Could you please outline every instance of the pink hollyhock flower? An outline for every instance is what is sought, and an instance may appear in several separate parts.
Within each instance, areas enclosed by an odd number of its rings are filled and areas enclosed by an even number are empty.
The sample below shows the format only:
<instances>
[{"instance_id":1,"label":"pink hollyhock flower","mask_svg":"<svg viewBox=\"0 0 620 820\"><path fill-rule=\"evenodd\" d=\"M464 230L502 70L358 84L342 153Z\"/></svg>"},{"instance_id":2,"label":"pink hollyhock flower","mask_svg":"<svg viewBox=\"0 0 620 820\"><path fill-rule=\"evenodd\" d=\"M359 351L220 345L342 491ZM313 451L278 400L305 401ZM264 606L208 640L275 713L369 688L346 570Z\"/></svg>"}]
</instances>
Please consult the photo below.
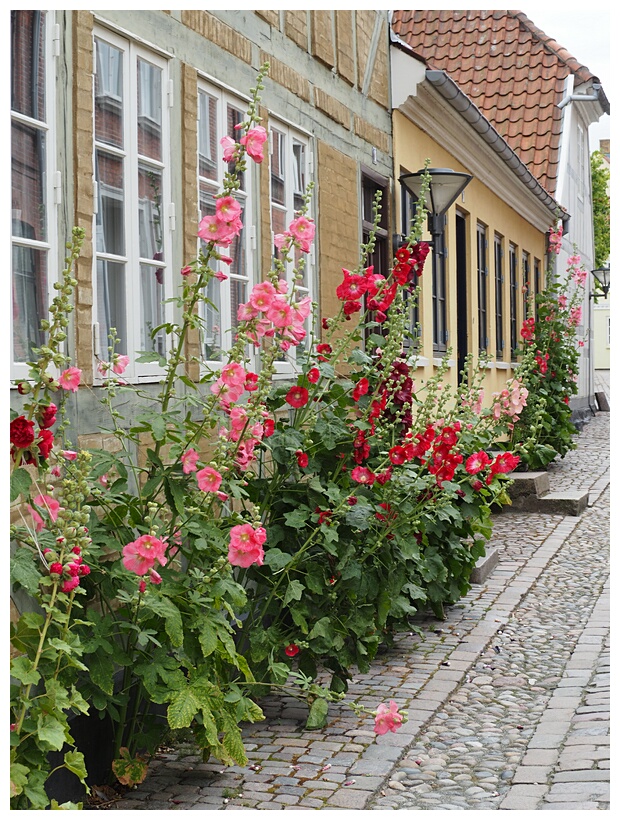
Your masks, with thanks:
<instances>
[{"instance_id":1,"label":"pink hollyhock flower","mask_svg":"<svg viewBox=\"0 0 620 820\"><path fill-rule=\"evenodd\" d=\"M52 521L55 522L57 519L59 511L61 508L59 502L49 495L38 495L33 500L33 502L36 506L47 510Z\"/></svg>"},{"instance_id":2,"label":"pink hollyhock flower","mask_svg":"<svg viewBox=\"0 0 620 820\"><path fill-rule=\"evenodd\" d=\"M485 451L480 451L471 455L470 455L466 461L465 466L466 472L473 475L479 472L491 463L491 459Z\"/></svg>"},{"instance_id":3,"label":"pink hollyhock flower","mask_svg":"<svg viewBox=\"0 0 620 820\"><path fill-rule=\"evenodd\" d=\"M264 127L260 126L256 126L248 130L248 131L240 140L241 145L244 145L249 156L257 163L261 163L263 159L263 146L268 137L267 133Z\"/></svg>"},{"instance_id":4,"label":"pink hollyhock flower","mask_svg":"<svg viewBox=\"0 0 620 820\"><path fill-rule=\"evenodd\" d=\"M167 563L167 559L165 555L166 543L152 535L147 534L141 536L133 542L131 542L123 548L123 564L128 570L133 572L138 575L146 575L153 567L157 560L162 566Z\"/></svg>"},{"instance_id":5,"label":"pink hollyhock flower","mask_svg":"<svg viewBox=\"0 0 620 820\"><path fill-rule=\"evenodd\" d=\"M224 406L228 405L232 402L236 402L241 396L244 391L243 385L227 385L222 379L218 379L215 383L210 386L210 391L219 397L220 401Z\"/></svg>"},{"instance_id":6,"label":"pink hollyhock flower","mask_svg":"<svg viewBox=\"0 0 620 820\"><path fill-rule=\"evenodd\" d=\"M239 202L234 197L229 195L230 196L221 197L216 200L216 212L215 216L217 221L220 222L229 223L239 218L240 218L242 210Z\"/></svg>"},{"instance_id":7,"label":"pink hollyhock flower","mask_svg":"<svg viewBox=\"0 0 620 820\"><path fill-rule=\"evenodd\" d=\"M558 304L560 308L565 309L567 306L568 300L566 294L562 294L558 296Z\"/></svg>"},{"instance_id":8,"label":"pink hollyhock flower","mask_svg":"<svg viewBox=\"0 0 620 820\"><path fill-rule=\"evenodd\" d=\"M75 576L76 577L71 577L64 581L61 587L62 592L69 593L79 586L79 577Z\"/></svg>"},{"instance_id":9,"label":"pink hollyhock flower","mask_svg":"<svg viewBox=\"0 0 620 820\"><path fill-rule=\"evenodd\" d=\"M287 232L276 234L274 237L274 245L278 250L282 250L285 246L288 247L292 238L290 233L287 230Z\"/></svg>"},{"instance_id":10,"label":"pink hollyhock flower","mask_svg":"<svg viewBox=\"0 0 620 820\"><path fill-rule=\"evenodd\" d=\"M60 477L61 475L61 471L59 466L57 465L56 465L51 468L51 474L55 477Z\"/></svg>"},{"instance_id":11,"label":"pink hollyhock flower","mask_svg":"<svg viewBox=\"0 0 620 820\"><path fill-rule=\"evenodd\" d=\"M244 385L246 377L246 370L238 363L233 361L223 366L220 373L221 380L230 387L241 387Z\"/></svg>"},{"instance_id":12,"label":"pink hollyhock flower","mask_svg":"<svg viewBox=\"0 0 620 820\"><path fill-rule=\"evenodd\" d=\"M575 326L580 324L582 319L582 307L580 306L571 308L568 321L569 326Z\"/></svg>"},{"instance_id":13,"label":"pink hollyhock flower","mask_svg":"<svg viewBox=\"0 0 620 820\"><path fill-rule=\"evenodd\" d=\"M229 278L227 275L220 271L218 271L213 274L216 279L221 282L225 281Z\"/></svg>"},{"instance_id":14,"label":"pink hollyhock flower","mask_svg":"<svg viewBox=\"0 0 620 820\"><path fill-rule=\"evenodd\" d=\"M309 395L308 391L306 388L299 386L293 386L288 392L285 397L285 401L293 408L298 409L306 405L308 401Z\"/></svg>"},{"instance_id":15,"label":"pink hollyhock flower","mask_svg":"<svg viewBox=\"0 0 620 820\"><path fill-rule=\"evenodd\" d=\"M274 286L271 282L265 281L255 285L250 295L249 301L253 308L259 311L267 311L271 305L276 294L276 290Z\"/></svg>"},{"instance_id":16,"label":"pink hollyhock flower","mask_svg":"<svg viewBox=\"0 0 620 820\"><path fill-rule=\"evenodd\" d=\"M293 316L292 308L284 298L280 297L274 297L266 312L266 318L279 328L283 328L291 324Z\"/></svg>"},{"instance_id":17,"label":"pink hollyhock flower","mask_svg":"<svg viewBox=\"0 0 620 820\"><path fill-rule=\"evenodd\" d=\"M237 150L237 145L235 141L229 136L225 136L221 138L220 143L223 149L223 160L226 162L231 162L235 157Z\"/></svg>"},{"instance_id":18,"label":"pink hollyhock flower","mask_svg":"<svg viewBox=\"0 0 620 820\"><path fill-rule=\"evenodd\" d=\"M300 244L302 251L308 253L310 250L310 244L314 237L316 228L312 220L304 216L300 216L292 221L289 226L289 230L292 235Z\"/></svg>"},{"instance_id":19,"label":"pink hollyhock flower","mask_svg":"<svg viewBox=\"0 0 620 820\"><path fill-rule=\"evenodd\" d=\"M68 391L76 392L79 386L82 372L78 367L68 367L60 376L58 380L60 387Z\"/></svg>"},{"instance_id":20,"label":"pink hollyhock flower","mask_svg":"<svg viewBox=\"0 0 620 820\"><path fill-rule=\"evenodd\" d=\"M77 458L77 452L72 450L61 450L60 453L66 460L71 461L75 461Z\"/></svg>"},{"instance_id":21,"label":"pink hollyhock flower","mask_svg":"<svg viewBox=\"0 0 620 820\"><path fill-rule=\"evenodd\" d=\"M192 268L188 265L183 267L180 272L183 277L185 277L189 276L192 272Z\"/></svg>"},{"instance_id":22,"label":"pink hollyhock flower","mask_svg":"<svg viewBox=\"0 0 620 820\"><path fill-rule=\"evenodd\" d=\"M156 584L161 584L162 580L162 576L158 572L151 568L149 571L149 579L151 583Z\"/></svg>"},{"instance_id":23,"label":"pink hollyhock flower","mask_svg":"<svg viewBox=\"0 0 620 820\"><path fill-rule=\"evenodd\" d=\"M389 708L384 702L378 706L376 713L374 729L375 733L381 735L385 734L389 731L394 732L402 725L403 718L398 711L398 706L395 701L390 700Z\"/></svg>"},{"instance_id":24,"label":"pink hollyhock flower","mask_svg":"<svg viewBox=\"0 0 620 820\"><path fill-rule=\"evenodd\" d=\"M188 474L197 470L197 463L199 459L199 455L195 449L190 448L181 455L180 460L183 465L183 473Z\"/></svg>"},{"instance_id":25,"label":"pink hollyhock flower","mask_svg":"<svg viewBox=\"0 0 620 820\"><path fill-rule=\"evenodd\" d=\"M34 528L37 533L42 531L45 525L43 519L38 512L34 508L27 504L27 508L31 515L33 522Z\"/></svg>"},{"instance_id":26,"label":"pink hollyhock flower","mask_svg":"<svg viewBox=\"0 0 620 820\"><path fill-rule=\"evenodd\" d=\"M240 303L237 310L237 319L240 321L250 321L258 316L259 311L252 306L250 302L245 303Z\"/></svg>"},{"instance_id":27,"label":"pink hollyhock flower","mask_svg":"<svg viewBox=\"0 0 620 820\"><path fill-rule=\"evenodd\" d=\"M228 556L229 561L233 566L248 567L255 563L259 566L263 564L264 558L264 554L263 545L266 539L266 531L261 525L255 529L249 523L231 527Z\"/></svg>"},{"instance_id":28,"label":"pink hollyhock flower","mask_svg":"<svg viewBox=\"0 0 620 820\"><path fill-rule=\"evenodd\" d=\"M130 361L129 356L122 354L115 354L113 358L113 362L112 367L113 372L119 375L123 374L128 365Z\"/></svg>"},{"instance_id":29,"label":"pink hollyhock flower","mask_svg":"<svg viewBox=\"0 0 620 820\"><path fill-rule=\"evenodd\" d=\"M197 472L196 476L199 489L205 492L216 492L218 491L222 481L222 476L216 469L210 466L206 466L206 467Z\"/></svg>"}]
</instances>

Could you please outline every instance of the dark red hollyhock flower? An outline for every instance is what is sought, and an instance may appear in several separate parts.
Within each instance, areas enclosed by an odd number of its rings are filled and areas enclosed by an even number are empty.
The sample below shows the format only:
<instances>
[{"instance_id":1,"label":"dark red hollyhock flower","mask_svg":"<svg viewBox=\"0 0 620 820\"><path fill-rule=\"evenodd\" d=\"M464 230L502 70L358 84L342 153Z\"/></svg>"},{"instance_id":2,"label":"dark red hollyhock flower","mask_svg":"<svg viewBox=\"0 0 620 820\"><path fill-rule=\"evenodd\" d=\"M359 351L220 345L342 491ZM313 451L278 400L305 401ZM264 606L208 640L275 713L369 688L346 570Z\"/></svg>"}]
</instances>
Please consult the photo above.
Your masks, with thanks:
<instances>
[{"instance_id":1,"label":"dark red hollyhock flower","mask_svg":"<svg viewBox=\"0 0 620 820\"><path fill-rule=\"evenodd\" d=\"M357 502L358 500L356 496L349 496L347 499L347 504L348 502L349 506L353 506L358 503Z\"/></svg>"},{"instance_id":2,"label":"dark red hollyhock flower","mask_svg":"<svg viewBox=\"0 0 620 820\"><path fill-rule=\"evenodd\" d=\"M475 491L478 491L482 489L483 485L482 481L481 481L477 479L471 482L472 489Z\"/></svg>"},{"instance_id":3,"label":"dark red hollyhock flower","mask_svg":"<svg viewBox=\"0 0 620 820\"><path fill-rule=\"evenodd\" d=\"M285 649L285 654L289 657L295 657L300 651L299 647L294 643L290 643Z\"/></svg>"},{"instance_id":4,"label":"dark red hollyhock flower","mask_svg":"<svg viewBox=\"0 0 620 820\"><path fill-rule=\"evenodd\" d=\"M395 256L399 263L408 263L410 259L411 253L408 247L406 246L402 246L396 251Z\"/></svg>"},{"instance_id":5,"label":"dark red hollyhock flower","mask_svg":"<svg viewBox=\"0 0 620 820\"><path fill-rule=\"evenodd\" d=\"M288 392L284 400L292 407L296 409L303 407L307 404L309 395L306 388L299 386L293 386Z\"/></svg>"},{"instance_id":6,"label":"dark red hollyhock flower","mask_svg":"<svg viewBox=\"0 0 620 820\"><path fill-rule=\"evenodd\" d=\"M49 429L40 429L37 441L40 457L44 459L48 458L53 446L54 440L54 435Z\"/></svg>"},{"instance_id":7,"label":"dark red hollyhock flower","mask_svg":"<svg viewBox=\"0 0 620 820\"><path fill-rule=\"evenodd\" d=\"M34 431L34 421L26 419L22 414L10 422L10 443L17 449L26 449L33 443L35 438Z\"/></svg>"},{"instance_id":8,"label":"dark red hollyhock flower","mask_svg":"<svg viewBox=\"0 0 620 820\"><path fill-rule=\"evenodd\" d=\"M307 467L309 462L309 458L308 454L300 450L299 449L296 453L297 462L299 467L303 468Z\"/></svg>"},{"instance_id":9,"label":"dark red hollyhock flower","mask_svg":"<svg viewBox=\"0 0 620 820\"><path fill-rule=\"evenodd\" d=\"M392 469L393 468L389 467L382 472L377 474L376 477L377 482L381 485L383 485L392 478Z\"/></svg>"},{"instance_id":10,"label":"dark red hollyhock flower","mask_svg":"<svg viewBox=\"0 0 620 820\"><path fill-rule=\"evenodd\" d=\"M41 411L40 418L40 424L41 428L51 428L56 421L56 414L57 408L55 404L51 403Z\"/></svg>"},{"instance_id":11,"label":"dark red hollyhock flower","mask_svg":"<svg viewBox=\"0 0 620 820\"><path fill-rule=\"evenodd\" d=\"M332 510L326 510L322 511L317 507L315 511L319 513L318 524L320 525L323 523L330 524L331 522Z\"/></svg>"},{"instance_id":12,"label":"dark red hollyhock flower","mask_svg":"<svg viewBox=\"0 0 620 820\"><path fill-rule=\"evenodd\" d=\"M267 418L263 423L263 437L265 438L269 437L274 434L275 428L275 423L273 419Z\"/></svg>"},{"instance_id":13,"label":"dark red hollyhock flower","mask_svg":"<svg viewBox=\"0 0 620 820\"><path fill-rule=\"evenodd\" d=\"M395 282L402 286L406 284L409 280L409 275L412 269L411 265L401 262L394 266L392 273L393 278Z\"/></svg>"},{"instance_id":14,"label":"dark red hollyhock flower","mask_svg":"<svg viewBox=\"0 0 620 820\"><path fill-rule=\"evenodd\" d=\"M308 371L307 376L309 382L315 384L313 383L317 383L320 377L320 372L318 368L314 367Z\"/></svg>"},{"instance_id":15,"label":"dark red hollyhock flower","mask_svg":"<svg viewBox=\"0 0 620 820\"><path fill-rule=\"evenodd\" d=\"M361 309L361 302L357 301L349 300L344 303L343 310L345 317L349 318L353 314L359 312Z\"/></svg>"},{"instance_id":16,"label":"dark red hollyhock flower","mask_svg":"<svg viewBox=\"0 0 620 820\"><path fill-rule=\"evenodd\" d=\"M417 242L411 250L410 264L411 263L414 271L418 277L422 275L424 264L427 256L430 250L430 245L426 242Z\"/></svg>"},{"instance_id":17,"label":"dark red hollyhock flower","mask_svg":"<svg viewBox=\"0 0 620 820\"><path fill-rule=\"evenodd\" d=\"M324 330L328 330L329 328L329 319L327 318L322 318L321 325L322 323L322 327Z\"/></svg>"}]
</instances>

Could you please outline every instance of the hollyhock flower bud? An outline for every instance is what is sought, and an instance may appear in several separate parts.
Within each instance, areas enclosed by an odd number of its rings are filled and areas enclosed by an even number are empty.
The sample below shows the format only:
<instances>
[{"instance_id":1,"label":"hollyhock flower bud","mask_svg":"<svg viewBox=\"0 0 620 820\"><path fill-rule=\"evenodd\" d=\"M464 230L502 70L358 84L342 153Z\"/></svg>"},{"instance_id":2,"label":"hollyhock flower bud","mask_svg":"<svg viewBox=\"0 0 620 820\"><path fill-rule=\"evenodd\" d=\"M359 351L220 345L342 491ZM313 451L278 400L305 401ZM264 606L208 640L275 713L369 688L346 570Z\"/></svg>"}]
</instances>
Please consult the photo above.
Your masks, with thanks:
<instances>
[{"instance_id":1,"label":"hollyhock flower bud","mask_svg":"<svg viewBox=\"0 0 620 820\"><path fill-rule=\"evenodd\" d=\"M68 593L75 589L79 584L79 578L76 576L71 577L64 581L61 587L62 592Z\"/></svg>"},{"instance_id":2,"label":"hollyhock flower bud","mask_svg":"<svg viewBox=\"0 0 620 820\"><path fill-rule=\"evenodd\" d=\"M63 565L59 562L53 562L49 568L50 574L61 576L63 572Z\"/></svg>"},{"instance_id":3,"label":"hollyhock flower bud","mask_svg":"<svg viewBox=\"0 0 620 820\"><path fill-rule=\"evenodd\" d=\"M140 594L144 594L146 590L146 582L142 579L139 583L138 589Z\"/></svg>"},{"instance_id":4,"label":"hollyhock flower bud","mask_svg":"<svg viewBox=\"0 0 620 820\"><path fill-rule=\"evenodd\" d=\"M31 389L30 383L26 382L19 382L17 385L17 390L21 395L25 395L29 393Z\"/></svg>"}]
</instances>

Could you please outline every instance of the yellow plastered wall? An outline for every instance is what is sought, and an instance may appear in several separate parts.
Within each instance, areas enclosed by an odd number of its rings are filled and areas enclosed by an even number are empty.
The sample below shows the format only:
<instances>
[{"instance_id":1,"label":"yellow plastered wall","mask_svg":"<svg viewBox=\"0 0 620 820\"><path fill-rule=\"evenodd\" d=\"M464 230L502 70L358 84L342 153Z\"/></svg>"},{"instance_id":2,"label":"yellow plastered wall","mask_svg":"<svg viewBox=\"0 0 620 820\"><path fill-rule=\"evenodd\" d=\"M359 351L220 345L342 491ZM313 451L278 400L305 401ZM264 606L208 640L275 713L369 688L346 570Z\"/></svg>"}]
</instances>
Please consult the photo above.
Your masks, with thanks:
<instances>
[{"instance_id":1,"label":"yellow plastered wall","mask_svg":"<svg viewBox=\"0 0 620 820\"><path fill-rule=\"evenodd\" d=\"M515 245L517 260L517 335L524 319L522 254L529 253L530 267L529 277L532 290L534 281L534 259L539 260L540 286L544 283L546 236L475 177L448 212L445 237L448 254L446 262L447 315L446 320L449 335L448 346L455 344L457 336L456 239L456 209L465 217L466 233L467 301L467 349L478 356L477 224L486 225L487 247L487 316L488 350L491 362L484 380L486 405L494 391L501 390L512 373L510 349L510 297L509 244ZM396 179L404 172L414 173L423 168L428 158L431 167L444 168L470 173L469 169L460 164L454 157L399 112L394 111L394 146ZM422 333L420 355L424 364L418 367L417 380L422 383L436 372L439 353L433 353L432 330L432 261L430 253L420 281L421 287L419 310ZM503 311L504 355L499 361L496 354L494 238L496 233L503 238ZM458 377L455 350L450 358L454 362L445 380L455 387ZM397 183L395 195L398 230L402 230L400 212L401 190ZM424 240L431 239L425 227ZM522 185L515 175L514 186Z\"/></svg>"}]
</instances>

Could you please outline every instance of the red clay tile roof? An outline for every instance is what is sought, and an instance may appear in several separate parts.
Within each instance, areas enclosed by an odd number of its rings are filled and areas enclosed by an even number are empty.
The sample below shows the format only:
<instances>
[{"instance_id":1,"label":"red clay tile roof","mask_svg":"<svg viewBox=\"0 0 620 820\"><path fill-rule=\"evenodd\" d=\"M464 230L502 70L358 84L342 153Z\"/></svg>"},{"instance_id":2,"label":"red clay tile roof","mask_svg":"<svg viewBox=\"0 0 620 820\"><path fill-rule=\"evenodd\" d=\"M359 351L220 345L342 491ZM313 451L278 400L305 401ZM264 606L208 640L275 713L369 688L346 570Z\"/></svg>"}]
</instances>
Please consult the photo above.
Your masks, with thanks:
<instances>
[{"instance_id":1,"label":"red clay tile roof","mask_svg":"<svg viewBox=\"0 0 620 820\"><path fill-rule=\"evenodd\" d=\"M553 194L556 189L562 112L557 105L564 95L566 77L573 72L577 84L598 80L589 70L570 55L568 51L539 29L521 11L481 10L398 10L393 12L392 25L395 34L408 45L431 68L445 71L480 110L549 193Z\"/></svg>"}]
</instances>

